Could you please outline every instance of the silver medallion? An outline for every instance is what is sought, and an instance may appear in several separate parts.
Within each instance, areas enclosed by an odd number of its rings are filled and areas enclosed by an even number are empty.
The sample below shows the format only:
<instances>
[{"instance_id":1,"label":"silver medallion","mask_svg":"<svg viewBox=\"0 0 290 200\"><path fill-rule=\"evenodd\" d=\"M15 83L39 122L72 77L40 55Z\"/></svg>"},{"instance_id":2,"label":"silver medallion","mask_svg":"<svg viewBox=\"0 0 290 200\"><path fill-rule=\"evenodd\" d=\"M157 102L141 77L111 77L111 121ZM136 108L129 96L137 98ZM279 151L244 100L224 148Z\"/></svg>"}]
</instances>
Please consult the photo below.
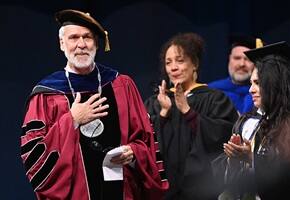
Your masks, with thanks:
<instances>
[{"instance_id":1,"label":"silver medallion","mask_svg":"<svg viewBox=\"0 0 290 200\"><path fill-rule=\"evenodd\" d=\"M80 126L80 130L83 135L90 138L96 137L100 135L101 135L104 130L104 126L103 122L99 119L96 119L86 124Z\"/></svg>"},{"instance_id":2,"label":"silver medallion","mask_svg":"<svg viewBox=\"0 0 290 200\"><path fill-rule=\"evenodd\" d=\"M80 126L80 130L83 135L90 138L96 137L100 135L101 135L104 130L104 126L103 122L99 119L96 119L86 124ZM76 93L69 78L69 74L68 70L65 70L65 75L67 78L67 82L68 80L69 87L74 98L75 100L76 98ZM97 78L98 76L98 92L100 95L100 99L101 97L102 90L101 81L101 75L99 70L95 63L94 64L94 68L95 66L98 72Z\"/></svg>"}]
</instances>

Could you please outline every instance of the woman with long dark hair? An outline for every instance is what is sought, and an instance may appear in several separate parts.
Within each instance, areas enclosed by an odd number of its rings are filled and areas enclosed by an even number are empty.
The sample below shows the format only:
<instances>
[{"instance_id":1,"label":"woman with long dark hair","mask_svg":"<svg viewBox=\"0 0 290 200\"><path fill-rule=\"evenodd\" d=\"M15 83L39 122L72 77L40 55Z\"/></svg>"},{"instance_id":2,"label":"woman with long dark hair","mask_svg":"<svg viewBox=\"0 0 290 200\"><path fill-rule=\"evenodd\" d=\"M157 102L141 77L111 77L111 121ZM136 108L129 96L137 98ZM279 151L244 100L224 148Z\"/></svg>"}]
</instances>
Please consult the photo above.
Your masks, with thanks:
<instances>
[{"instance_id":1,"label":"woman with long dark hair","mask_svg":"<svg viewBox=\"0 0 290 200\"><path fill-rule=\"evenodd\" d=\"M228 163L233 164L234 158L240 161L238 166L240 170L231 170L227 177L233 178L235 185L231 187L241 193L241 189L248 185L250 180L255 180L255 185L251 185L255 191L262 200L283 199L288 196L290 185L290 103L289 99L290 91L290 49L286 42L280 42L257 49L245 52L251 61L255 63L257 76L257 82L259 86L259 91L260 107L263 114L252 143L247 142L234 142L232 137L230 141L224 145L225 151L229 158ZM252 168L254 173L245 173L245 163L248 164L247 168L248 170ZM235 141L242 140L238 136ZM241 167L240 163L244 163L244 165ZM246 191L250 191L249 186ZM245 175L242 179L242 174Z\"/></svg>"},{"instance_id":2,"label":"woman with long dark hair","mask_svg":"<svg viewBox=\"0 0 290 200\"><path fill-rule=\"evenodd\" d=\"M290 182L290 103L289 99L290 91L290 49L286 42L282 42L270 45L269 45L262 48L246 52L246 55L255 63L258 70L258 74L261 97L262 108L265 113L262 120L260 129L255 138L254 162L255 174L259 196L263 199L283 199L289 194Z\"/></svg>"}]
</instances>

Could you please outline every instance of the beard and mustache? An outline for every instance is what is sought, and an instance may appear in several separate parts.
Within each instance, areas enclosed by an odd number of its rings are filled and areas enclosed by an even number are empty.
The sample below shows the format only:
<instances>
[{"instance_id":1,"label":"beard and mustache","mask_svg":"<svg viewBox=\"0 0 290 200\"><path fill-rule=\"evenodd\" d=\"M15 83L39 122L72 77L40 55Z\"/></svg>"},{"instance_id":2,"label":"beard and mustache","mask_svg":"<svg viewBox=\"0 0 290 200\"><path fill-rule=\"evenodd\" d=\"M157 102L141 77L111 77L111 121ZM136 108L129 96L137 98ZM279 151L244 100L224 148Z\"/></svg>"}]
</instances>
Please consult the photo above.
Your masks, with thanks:
<instances>
[{"instance_id":1,"label":"beard and mustache","mask_svg":"<svg viewBox=\"0 0 290 200\"><path fill-rule=\"evenodd\" d=\"M71 63L74 67L79 68L87 68L87 67L92 65L94 62L95 57L96 53L96 48L95 48L91 50L76 50L75 52L71 53L70 53L67 51L64 52L67 59L69 63Z\"/></svg>"},{"instance_id":2,"label":"beard and mustache","mask_svg":"<svg viewBox=\"0 0 290 200\"><path fill-rule=\"evenodd\" d=\"M239 73L234 72L230 74L231 77L234 82L242 84L250 82L249 81L251 76L251 72L247 72L243 74L239 74Z\"/></svg>"}]
</instances>

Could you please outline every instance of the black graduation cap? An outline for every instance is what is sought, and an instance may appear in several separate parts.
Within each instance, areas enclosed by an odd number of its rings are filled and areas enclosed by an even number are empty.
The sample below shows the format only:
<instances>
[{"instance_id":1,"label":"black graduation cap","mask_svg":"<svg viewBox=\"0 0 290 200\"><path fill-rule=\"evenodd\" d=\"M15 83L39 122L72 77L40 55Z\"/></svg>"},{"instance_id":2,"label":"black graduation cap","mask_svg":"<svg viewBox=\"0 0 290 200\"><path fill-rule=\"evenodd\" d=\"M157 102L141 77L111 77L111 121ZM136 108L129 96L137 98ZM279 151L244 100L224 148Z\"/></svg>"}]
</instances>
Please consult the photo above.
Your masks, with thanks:
<instances>
[{"instance_id":1,"label":"black graduation cap","mask_svg":"<svg viewBox=\"0 0 290 200\"><path fill-rule=\"evenodd\" d=\"M69 25L78 25L83 26L88 28L99 36L105 40L105 51L109 51L110 50L108 36L108 32L104 30L104 29L100 24L100 23L96 21L93 17L91 17L89 13L85 13L81 11L69 9L65 9L67 10L62 10L56 13L55 14L55 18L58 23L62 26Z\"/></svg>"},{"instance_id":2,"label":"black graduation cap","mask_svg":"<svg viewBox=\"0 0 290 200\"><path fill-rule=\"evenodd\" d=\"M267 45L263 47L251 50L244 52L249 59L253 62L255 63L256 61L261 60L267 57L276 56L276 55L284 57L288 59L290 59L290 48L288 44L284 41L283 41Z\"/></svg>"},{"instance_id":3,"label":"black graduation cap","mask_svg":"<svg viewBox=\"0 0 290 200\"><path fill-rule=\"evenodd\" d=\"M247 35L235 34L237 35L231 35L229 38L230 45L231 45L230 49L233 49L234 47L241 46L248 47L246 48L253 49L258 48L264 45L261 39L257 38Z\"/></svg>"}]
</instances>

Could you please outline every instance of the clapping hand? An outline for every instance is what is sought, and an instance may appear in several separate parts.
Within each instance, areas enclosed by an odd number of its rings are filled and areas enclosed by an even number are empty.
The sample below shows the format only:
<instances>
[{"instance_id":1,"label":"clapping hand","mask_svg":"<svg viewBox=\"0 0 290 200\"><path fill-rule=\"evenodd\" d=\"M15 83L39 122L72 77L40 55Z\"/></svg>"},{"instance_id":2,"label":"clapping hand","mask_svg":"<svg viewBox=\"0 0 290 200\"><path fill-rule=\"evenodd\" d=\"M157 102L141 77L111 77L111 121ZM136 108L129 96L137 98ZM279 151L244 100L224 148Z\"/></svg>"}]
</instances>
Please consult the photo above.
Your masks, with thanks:
<instances>
[{"instance_id":1,"label":"clapping hand","mask_svg":"<svg viewBox=\"0 0 290 200\"><path fill-rule=\"evenodd\" d=\"M166 117L167 116L170 109L172 105L172 103L170 99L166 93L166 84L165 80L162 80L161 86L160 84L159 87L159 93L157 97L159 103L161 107L160 115L164 117Z\"/></svg>"},{"instance_id":2,"label":"clapping hand","mask_svg":"<svg viewBox=\"0 0 290 200\"><path fill-rule=\"evenodd\" d=\"M176 91L175 92L175 99L176 107L184 114L189 111L190 107L189 107L187 99L187 93L188 95L189 91L184 91L182 87L181 83L177 83L175 86Z\"/></svg>"},{"instance_id":3,"label":"clapping hand","mask_svg":"<svg viewBox=\"0 0 290 200\"><path fill-rule=\"evenodd\" d=\"M240 160L248 161L252 159L251 152L251 144L249 140L243 139L243 143L241 137L241 136L237 134L233 134L228 142L229 143L224 143L224 151L226 155L230 158L234 158Z\"/></svg>"}]
</instances>

